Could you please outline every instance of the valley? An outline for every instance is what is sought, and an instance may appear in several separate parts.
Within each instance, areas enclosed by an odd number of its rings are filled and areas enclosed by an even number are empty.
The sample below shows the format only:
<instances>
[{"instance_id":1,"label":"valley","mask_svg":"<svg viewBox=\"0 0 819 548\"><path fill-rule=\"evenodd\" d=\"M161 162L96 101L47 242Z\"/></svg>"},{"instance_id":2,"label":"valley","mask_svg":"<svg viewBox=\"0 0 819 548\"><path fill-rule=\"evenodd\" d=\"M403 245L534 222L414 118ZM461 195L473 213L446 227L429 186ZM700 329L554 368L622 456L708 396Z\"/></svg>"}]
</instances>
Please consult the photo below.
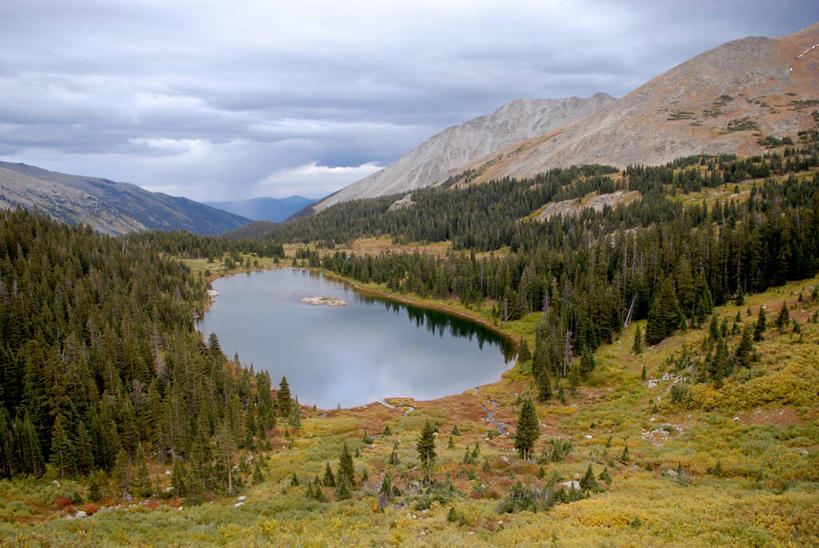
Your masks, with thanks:
<instances>
[{"instance_id":1,"label":"valley","mask_svg":"<svg viewBox=\"0 0 819 548\"><path fill-rule=\"evenodd\" d=\"M372 9L359 44L367 60L331 56L348 41L319 23L330 6L308 11L315 26L287 35L293 15L276 5L277 29L265 24L263 36L224 17L169 66L160 53L189 13L168 27L152 26L151 77L79 76L95 56L72 58L70 93L56 93L58 75L37 75L32 97L49 97L48 106L11 94L12 115L0 108L0 153L121 172L128 169L147 186L236 199L202 203L110 180L45 170L19 161L0 163L0 548L22 546L818 546L819 535L819 23L773 38L716 31L722 19L684 29L702 53L680 63L679 52L648 51L649 28L621 34L606 28L606 51L628 41L626 53L583 52L567 33L556 50L496 57L481 48L504 49L487 35L437 69L427 56L422 77L387 38L396 23L370 29L385 14ZM96 99L69 106L90 83L129 89L131 100ZM510 100L522 89L570 89L583 77L582 97ZM405 40L419 54L429 39L443 58L454 45L437 41L418 5L409 20L423 23L425 40ZM222 37L202 74L219 74L206 82L185 69L206 56L210 38ZM587 89L631 75L620 98ZM474 23L460 12L447 37ZM631 66L652 60L654 78ZM137 39L117 54L137 55ZM321 75L311 86L301 86L307 74ZM283 43L258 50L272 36Z\"/></svg>"}]
</instances>

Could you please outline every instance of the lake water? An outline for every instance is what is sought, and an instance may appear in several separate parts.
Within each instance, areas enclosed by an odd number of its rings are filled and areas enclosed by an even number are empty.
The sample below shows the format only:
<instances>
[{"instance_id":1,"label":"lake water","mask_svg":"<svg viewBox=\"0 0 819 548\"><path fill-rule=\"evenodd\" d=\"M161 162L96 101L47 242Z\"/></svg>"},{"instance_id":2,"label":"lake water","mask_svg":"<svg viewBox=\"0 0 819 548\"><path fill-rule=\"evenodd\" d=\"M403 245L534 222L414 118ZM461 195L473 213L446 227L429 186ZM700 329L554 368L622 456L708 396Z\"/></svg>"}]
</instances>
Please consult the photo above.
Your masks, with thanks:
<instances>
[{"instance_id":1,"label":"lake water","mask_svg":"<svg viewBox=\"0 0 819 548\"><path fill-rule=\"evenodd\" d=\"M507 368L514 351L506 340L488 329L458 317L359 294L347 285L306 270L284 269L231 276L215 280L212 285L219 294L196 327L207 336L215 332L224 351L230 358L237 352L243 365L269 371L275 387L285 374L292 392L304 404L314 404L321 408L348 407L399 396L425 400L462 392L471 387L496 381ZM303 297L326 296L344 300L349 306L338 307L309 305L300 301Z\"/></svg>"}]
</instances>

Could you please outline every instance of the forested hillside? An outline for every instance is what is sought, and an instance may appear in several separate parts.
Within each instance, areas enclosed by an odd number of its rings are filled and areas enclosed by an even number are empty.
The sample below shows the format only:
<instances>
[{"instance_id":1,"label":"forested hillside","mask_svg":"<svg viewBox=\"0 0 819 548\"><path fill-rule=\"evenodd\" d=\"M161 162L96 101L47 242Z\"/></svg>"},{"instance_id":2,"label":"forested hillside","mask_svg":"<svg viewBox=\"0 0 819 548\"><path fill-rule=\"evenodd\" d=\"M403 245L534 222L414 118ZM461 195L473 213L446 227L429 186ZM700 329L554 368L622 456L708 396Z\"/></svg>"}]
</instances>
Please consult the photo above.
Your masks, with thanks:
<instances>
[{"instance_id":1,"label":"forested hillside","mask_svg":"<svg viewBox=\"0 0 819 548\"><path fill-rule=\"evenodd\" d=\"M544 399L549 396L553 377L585 377L591 372L585 361L574 363L573 358L595 350L602 343L612 341L615 335L632 321L647 318L646 343L656 344L684 325L698 326L707 320L714 305L743 300L744 295L815 275L819 266L819 175L814 171L800 177L786 174L815 167L816 156L787 159L774 155L747 160L694 158L659 168L636 167L628 169L620 182L598 175L576 180L579 170L557 171L534 180L501 182L459 191L430 191L429 201L446 209L457 194L466 194L466 206L450 217L442 215L455 244L469 242L472 252L451 253L445 258L409 253L362 257L338 253L320 256L316 250L300 253L309 263L360 281L387 285L391 290L442 299L453 297L470 307L494 302L493 316L504 323L538 311L542 312L534 352L533 371ZM553 200L610 192L618 188L640 191L642 198L620 208L583 212L579 218L557 216L545 222L517 220L536 207L542 194L550 194ZM764 179L735 188L728 200L683 202L672 196L773 175L785 175L782 180ZM717 381L731 371L733 364L713 364L710 354L708 376ZM507 245L512 251L477 261L474 250L498 247ZM419 213L419 221L408 230L425 235L430 228ZM481 201L484 193L501 197L490 209ZM488 208L495 214L492 219L479 217ZM487 246L474 242L483 235ZM527 204L530 195L539 196ZM393 221L389 212L385 224Z\"/></svg>"},{"instance_id":2,"label":"forested hillside","mask_svg":"<svg viewBox=\"0 0 819 548\"><path fill-rule=\"evenodd\" d=\"M179 495L226 488L231 459L237 445L245 446L274 425L275 413L267 373L254 374L226 360L214 336L206 346L194 328L194 317L206 303L206 282L177 260L164 257L150 237L117 239L93 233L89 228L73 228L22 210L0 212L0 465L0 477L47 474L59 478L91 475L99 493L100 481L95 471L111 471L114 489L121 497L150 494L154 488L147 478L146 461L174 463L174 484ZM190 247L200 237L181 234Z\"/></svg>"}]
</instances>

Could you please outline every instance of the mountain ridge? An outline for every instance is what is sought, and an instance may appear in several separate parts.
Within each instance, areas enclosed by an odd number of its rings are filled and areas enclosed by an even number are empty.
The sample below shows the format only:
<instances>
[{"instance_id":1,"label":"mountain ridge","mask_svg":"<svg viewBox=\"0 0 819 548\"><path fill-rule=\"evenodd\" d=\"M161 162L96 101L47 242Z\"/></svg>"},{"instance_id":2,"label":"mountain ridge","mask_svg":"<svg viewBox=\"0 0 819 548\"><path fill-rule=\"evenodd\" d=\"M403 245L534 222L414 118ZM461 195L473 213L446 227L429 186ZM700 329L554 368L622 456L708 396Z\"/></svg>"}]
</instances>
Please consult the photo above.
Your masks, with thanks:
<instances>
[{"instance_id":1,"label":"mountain ridge","mask_svg":"<svg viewBox=\"0 0 819 548\"><path fill-rule=\"evenodd\" d=\"M530 137L516 140L485 154L440 172L422 165L428 150L458 149L455 134L492 117L501 118L510 108L523 106L527 100L517 100L502 106L492 113L449 128L426 141L389 166L328 196L314 207L315 212L345 200L391 195L441 183L454 176L473 184L506 177L529 177L553 168L584 164L601 164L623 167L633 164L661 165L680 157L702 154L738 154L747 156L764 152L763 138L768 135L780 136L816 126L819 121L815 108L819 105L819 22L791 34L775 38L748 37L730 41L692 57L650 80L619 99L604 101L585 116L578 116ZM520 124L528 121L525 116L517 116ZM444 136L453 138L441 147Z\"/></svg>"},{"instance_id":2,"label":"mountain ridge","mask_svg":"<svg viewBox=\"0 0 819 548\"><path fill-rule=\"evenodd\" d=\"M540 136L518 142L449 172L447 176L456 176L466 170L478 171L472 182L481 182L506 176L525 177L556 167L595 163L624 167L631 164L660 165L679 157L700 154L730 154L751 155L764 152L765 148L759 141L763 135L779 136L816 126L817 116L811 112L819 103L819 51L809 48L819 42L819 24L814 24L795 33L776 38L750 37L734 40L702 53L656 77L585 119Z\"/></svg>"},{"instance_id":3,"label":"mountain ridge","mask_svg":"<svg viewBox=\"0 0 819 548\"><path fill-rule=\"evenodd\" d=\"M589 115L616 99L604 93L597 93L588 98L572 97L560 99L517 99L501 106L493 112L450 127L431 137L385 168L348 186L325 198L313 207L318 211L337 203L353 199L367 198L399 193L430 185L444 178L449 171L483 155L525 138L541 134Z\"/></svg>"},{"instance_id":4,"label":"mountain ridge","mask_svg":"<svg viewBox=\"0 0 819 548\"><path fill-rule=\"evenodd\" d=\"M0 162L0 208L7 209L20 206L30 209L38 209L61 221L71 224L87 224L97 231L108 234L119 235L134 231L179 229L204 234L216 234L237 228L249 223L249 219L202 204L186 198L151 192L129 183L122 183L100 178L65 174L22 163Z\"/></svg>"}]
</instances>

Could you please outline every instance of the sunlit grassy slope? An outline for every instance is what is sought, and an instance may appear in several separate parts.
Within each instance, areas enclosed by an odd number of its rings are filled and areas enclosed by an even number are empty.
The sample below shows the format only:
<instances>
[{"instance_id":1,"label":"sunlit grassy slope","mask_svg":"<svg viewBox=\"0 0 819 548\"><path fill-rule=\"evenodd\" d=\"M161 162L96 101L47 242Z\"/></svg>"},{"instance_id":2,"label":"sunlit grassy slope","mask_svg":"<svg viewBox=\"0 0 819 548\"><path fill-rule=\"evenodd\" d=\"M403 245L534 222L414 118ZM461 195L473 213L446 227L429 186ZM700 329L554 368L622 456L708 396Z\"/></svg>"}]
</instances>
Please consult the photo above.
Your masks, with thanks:
<instances>
[{"instance_id":1,"label":"sunlit grassy slope","mask_svg":"<svg viewBox=\"0 0 819 548\"><path fill-rule=\"evenodd\" d=\"M78 509L97 510L82 502L85 486L49 479L0 482L0 541L3 545L98 546L128 544L154 545L407 546L491 546L819 545L819 324L811 320L819 310L819 299L811 297L819 277L748 297L743 306L722 306L715 312L732 326L738 313L743 324L754 322L760 306L767 306L769 327L755 349L758 358L749 369L741 368L717 388L708 383L686 382L676 363L684 348L699 357L709 327L681 332L637 356L631 353L635 324L626 329L618 340L597 350L595 372L574 394L566 387L567 401L536 405L541 424L537 455L556 438L571 441L571 452L560 462L528 463L516 457L512 435L500 434L497 421L514 433L519 395L529 390L527 363L520 364L497 383L431 402L398 399L353 409L327 411L304 408L300 431L286 436L280 429L273 433L272 450L243 454L244 463L238 467L248 486L237 497L195 501L166 497L122 505L110 499L91 517L66 519ZM498 505L515 483L541 487L556 474L561 481L578 479L591 464L596 476L607 467L612 481L599 481L604 489L585 499L538 512L498 513ZM336 502L332 487L321 490L326 503L307 497L307 481L323 476L327 461L335 469L343 441L354 451L361 450L354 462L358 482L351 500ZM438 422L436 480L453 488L439 489L425 496L415 445L425 420ZM385 509L378 507L378 486L386 470L402 492ZM792 325L780 332L772 323L784 300L801 329L801 340ZM536 315L505 326L510 333L532 340ZM252 458L264 461L264 482L251 486ZM170 484L164 466L151 469L161 488ZM674 402L671 386L689 386ZM465 452L475 453L474 464L463 464ZM398 464L387 464L395 446ZM294 472L301 485L291 485Z\"/></svg>"}]
</instances>

